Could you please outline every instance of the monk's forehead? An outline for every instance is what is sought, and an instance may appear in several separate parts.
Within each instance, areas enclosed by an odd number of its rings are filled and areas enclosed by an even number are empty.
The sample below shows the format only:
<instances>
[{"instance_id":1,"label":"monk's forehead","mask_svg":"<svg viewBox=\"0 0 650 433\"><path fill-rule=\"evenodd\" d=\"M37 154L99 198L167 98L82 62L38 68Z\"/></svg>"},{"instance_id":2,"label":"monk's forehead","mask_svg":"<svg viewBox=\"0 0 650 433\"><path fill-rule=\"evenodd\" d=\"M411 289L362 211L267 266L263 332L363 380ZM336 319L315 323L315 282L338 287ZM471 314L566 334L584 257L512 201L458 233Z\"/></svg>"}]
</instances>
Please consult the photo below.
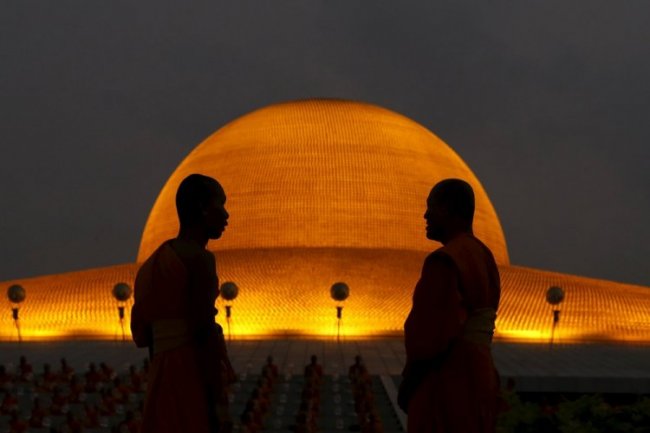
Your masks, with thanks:
<instances>
[{"instance_id":1,"label":"monk's forehead","mask_svg":"<svg viewBox=\"0 0 650 433\"><path fill-rule=\"evenodd\" d=\"M225 201L226 197L225 191L221 185L218 181L214 180L212 183L214 197L218 200Z\"/></svg>"},{"instance_id":2,"label":"monk's forehead","mask_svg":"<svg viewBox=\"0 0 650 433\"><path fill-rule=\"evenodd\" d=\"M427 205L429 208L440 207L446 207L449 203L449 197L446 193L446 187L439 185L435 185L431 190L428 196L427 201Z\"/></svg>"},{"instance_id":3,"label":"monk's forehead","mask_svg":"<svg viewBox=\"0 0 650 433\"><path fill-rule=\"evenodd\" d=\"M433 187L430 191L428 196L427 199L427 203L429 204L434 203L435 199L436 191L436 187Z\"/></svg>"}]
</instances>

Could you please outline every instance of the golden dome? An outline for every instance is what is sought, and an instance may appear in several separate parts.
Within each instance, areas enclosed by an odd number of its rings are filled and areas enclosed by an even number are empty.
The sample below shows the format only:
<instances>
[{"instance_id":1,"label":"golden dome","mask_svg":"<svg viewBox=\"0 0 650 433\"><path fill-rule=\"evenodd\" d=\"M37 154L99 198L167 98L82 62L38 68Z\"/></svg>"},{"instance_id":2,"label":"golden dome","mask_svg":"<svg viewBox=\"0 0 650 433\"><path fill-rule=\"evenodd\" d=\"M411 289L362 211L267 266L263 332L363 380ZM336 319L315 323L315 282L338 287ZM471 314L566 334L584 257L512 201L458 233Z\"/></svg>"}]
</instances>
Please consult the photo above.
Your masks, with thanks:
<instances>
[{"instance_id":1,"label":"golden dome","mask_svg":"<svg viewBox=\"0 0 650 433\"><path fill-rule=\"evenodd\" d=\"M217 319L239 337L272 338L277 335L332 336L357 337L401 335L424 257L437 246L425 239L423 212L430 187L442 178L459 177L469 181L475 189L477 205L474 232L489 245L500 265L502 292L495 337L507 341L548 342L552 327L552 307L546 303L545 293L549 286L560 286L568 293L562 305L562 322L553 335L562 342L618 341L650 343L650 299L647 288L510 266L505 241L497 216L483 188L464 162L435 135L407 118L376 106L351 102L319 100L279 104L253 112L225 126L199 145L176 169L158 197L145 228L138 258L143 261L163 240L176 236L177 220L174 203L176 187L185 176L196 171L219 179L226 190L231 220L223 239L210 246L216 248L220 281L235 281L240 289L230 321L218 314ZM5 282L4 287L20 283L29 295L21 307L21 333L27 339L120 338L123 330L111 291L118 281L132 285L138 264L125 265ZM332 283L343 281L351 288L340 323L335 317L335 301L329 296ZM0 340L15 339L18 334L10 315L0 315ZM217 303L222 312L226 301L220 298Z\"/></svg>"},{"instance_id":2,"label":"golden dome","mask_svg":"<svg viewBox=\"0 0 650 433\"><path fill-rule=\"evenodd\" d=\"M228 228L220 241L210 244L209 249L218 251L281 248L348 248L432 251L437 246L426 238L423 216L427 196L432 186L442 179L452 177L465 179L474 187L476 198L474 233L489 246L499 264L508 264L507 247L501 226L489 198L475 175L452 149L427 129L406 117L373 105L339 100L309 100L273 105L250 113L224 126L195 148L176 169L164 186L153 207L144 230L137 259L143 262L164 240L177 236L178 226L175 204L175 192L182 179L192 173L201 173L218 179L225 189L228 199L226 206L231 215Z\"/></svg>"}]
</instances>

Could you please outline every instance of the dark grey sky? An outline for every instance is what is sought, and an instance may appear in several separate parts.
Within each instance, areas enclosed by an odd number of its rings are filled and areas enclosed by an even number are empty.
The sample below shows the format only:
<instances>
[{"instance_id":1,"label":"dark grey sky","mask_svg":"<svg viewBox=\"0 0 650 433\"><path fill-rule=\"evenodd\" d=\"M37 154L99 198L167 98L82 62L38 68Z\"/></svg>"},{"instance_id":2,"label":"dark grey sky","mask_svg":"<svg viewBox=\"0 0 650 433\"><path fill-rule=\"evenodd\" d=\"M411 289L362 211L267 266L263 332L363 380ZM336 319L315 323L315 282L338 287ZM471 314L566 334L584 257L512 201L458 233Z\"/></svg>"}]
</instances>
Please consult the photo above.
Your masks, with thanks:
<instances>
[{"instance_id":1,"label":"dark grey sky","mask_svg":"<svg viewBox=\"0 0 650 433\"><path fill-rule=\"evenodd\" d=\"M0 138L2 169L0 173L0 281L134 261L147 214L166 179L186 154L221 125L252 110L275 102L308 97L337 97L375 103L409 116L437 134L461 155L483 183L502 221L513 264L646 285L650 284L650 2L596 0L525 2L508 1L434 2L368 1L93 1L41 0L3 3L0 7Z\"/></svg>"}]
</instances>

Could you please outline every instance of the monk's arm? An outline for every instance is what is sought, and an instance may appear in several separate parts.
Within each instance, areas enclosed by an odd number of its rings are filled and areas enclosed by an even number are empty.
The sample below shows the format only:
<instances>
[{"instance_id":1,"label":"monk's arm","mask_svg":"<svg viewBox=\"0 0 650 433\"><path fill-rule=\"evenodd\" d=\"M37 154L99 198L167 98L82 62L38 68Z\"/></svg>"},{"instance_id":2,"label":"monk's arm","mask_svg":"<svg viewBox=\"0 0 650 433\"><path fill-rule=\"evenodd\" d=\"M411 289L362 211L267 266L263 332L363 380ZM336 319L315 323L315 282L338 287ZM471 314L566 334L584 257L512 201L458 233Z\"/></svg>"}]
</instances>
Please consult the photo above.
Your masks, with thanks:
<instances>
[{"instance_id":1,"label":"monk's arm","mask_svg":"<svg viewBox=\"0 0 650 433\"><path fill-rule=\"evenodd\" d=\"M214 318L217 311L214 305L215 304L217 289L216 264L213 253L206 251L193 257L189 266L191 283L189 298L189 318L192 328L197 331L205 330L214 326Z\"/></svg>"},{"instance_id":2,"label":"monk's arm","mask_svg":"<svg viewBox=\"0 0 650 433\"><path fill-rule=\"evenodd\" d=\"M133 339L137 347L141 348L150 346L152 343L152 336L151 327L142 320L139 305L138 303L135 303L132 308L131 315L131 323L130 325Z\"/></svg>"},{"instance_id":3,"label":"monk's arm","mask_svg":"<svg viewBox=\"0 0 650 433\"><path fill-rule=\"evenodd\" d=\"M234 381L235 374L230 363L222 327L214 321L217 311L214 306L218 291L218 281L216 273L216 263L213 253L206 252L199 257L194 271L191 304L197 311L194 325L198 332L198 338L203 343L207 343L205 347L205 354L208 358L221 364L222 368L221 375L226 376L219 379L220 383Z\"/></svg>"},{"instance_id":4,"label":"monk's arm","mask_svg":"<svg viewBox=\"0 0 650 433\"><path fill-rule=\"evenodd\" d=\"M413 298L413 306L405 324L405 342L407 358L407 363L414 361L429 360L434 358L447 350L452 340L460 334L462 323L462 313L461 300L458 288L459 281L456 267L448 256L434 253L427 257L424 264L421 277L414 291Z\"/></svg>"},{"instance_id":5,"label":"monk's arm","mask_svg":"<svg viewBox=\"0 0 650 433\"><path fill-rule=\"evenodd\" d=\"M445 353L449 350L452 340L460 334L461 308L461 302L458 290L458 277L456 267L448 256L438 253L433 253L426 258L421 276L414 291L412 308L404 326L405 345L407 358L405 367L402 373L403 378L398 393L398 406L407 413L410 399L425 377L442 362Z\"/></svg>"},{"instance_id":6,"label":"monk's arm","mask_svg":"<svg viewBox=\"0 0 650 433\"><path fill-rule=\"evenodd\" d=\"M194 298L191 302L196 313L196 325L197 329L212 329L216 330L217 336L217 352L221 359L228 359L226 346L222 328L219 324L215 322L215 317L217 310L214 306L218 291L218 281L216 273L216 262L213 254L207 251L198 258L198 264L193 279L195 283L192 289Z\"/></svg>"},{"instance_id":7,"label":"monk's arm","mask_svg":"<svg viewBox=\"0 0 650 433\"><path fill-rule=\"evenodd\" d=\"M132 337L137 347L141 348L151 346L153 343L153 337L150 324L146 321L142 303L142 292L149 283L149 273L148 262L139 270L135 280L134 293L134 303L131 312L131 321L130 326L132 334Z\"/></svg>"}]
</instances>

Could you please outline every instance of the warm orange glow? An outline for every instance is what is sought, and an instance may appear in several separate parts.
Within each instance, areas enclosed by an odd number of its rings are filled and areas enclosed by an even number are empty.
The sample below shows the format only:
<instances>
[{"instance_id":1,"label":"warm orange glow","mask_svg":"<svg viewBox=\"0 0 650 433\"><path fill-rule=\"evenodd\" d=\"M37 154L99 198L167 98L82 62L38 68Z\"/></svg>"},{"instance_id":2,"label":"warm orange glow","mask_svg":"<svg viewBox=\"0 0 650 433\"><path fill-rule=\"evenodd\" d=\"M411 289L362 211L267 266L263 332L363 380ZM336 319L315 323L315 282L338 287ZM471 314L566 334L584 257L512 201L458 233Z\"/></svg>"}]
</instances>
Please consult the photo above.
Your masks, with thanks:
<instances>
[{"instance_id":1,"label":"warm orange glow","mask_svg":"<svg viewBox=\"0 0 650 433\"><path fill-rule=\"evenodd\" d=\"M562 287L566 294L565 300L559 305L560 319L555 331L555 340L561 342L584 341L650 342L650 288L621 284L613 282L510 266L501 268L503 292L497 326L498 336L509 340L538 341L549 342L552 325L552 307L545 302L544 295L549 286L556 285Z\"/></svg>"},{"instance_id":2,"label":"warm orange glow","mask_svg":"<svg viewBox=\"0 0 650 433\"><path fill-rule=\"evenodd\" d=\"M336 335L335 302L329 296L329 285L341 279L350 285L350 297L343 303L342 338L401 335L402 325L410 306L410 295L418 276L424 253L389 250L323 249L277 249L220 252L217 256L221 279L236 281L240 289L239 297L233 302L232 332L235 338L289 336L331 337ZM543 296L550 285L559 285L566 290L566 300L560 305L561 317L555 333L555 341L559 343L598 341L650 343L650 288L629 285L510 266L500 266L503 294L497 325L496 339L504 341L549 343L553 312ZM132 282L138 265L124 265L113 267L18 281L27 289L27 297L20 311L22 333L25 340L88 338L119 339L121 335L116 303L110 292L116 281ZM17 336L11 319L10 304L5 300L5 313L0 313L0 340L15 340ZM228 330L221 312L219 322ZM216 305L225 312L221 298ZM125 327L128 335L128 307Z\"/></svg>"},{"instance_id":3,"label":"warm orange glow","mask_svg":"<svg viewBox=\"0 0 650 433\"><path fill-rule=\"evenodd\" d=\"M346 101L313 100L280 104L258 110L229 123L196 147L177 168L164 186L153 207L143 233L138 258L140 263L165 240L176 236L178 229L175 201L177 187L186 175L196 172L215 177L221 182L228 196L227 207L231 215L230 224L222 239L208 246L217 251L275 248L357 248L429 251L433 244L425 238L424 210L426 198L432 186L443 178L462 177L474 186L476 197L475 233L492 249L498 264L508 264L507 246L497 215L486 193L475 175L454 151L430 131L406 117L376 106Z\"/></svg>"},{"instance_id":4,"label":"warm orange glow","mask_svg":"<svg viewBox=\"0 0 650 433\"><path fill-rule=\"evenodd\" d=\"M208 246L216 252L220 281L233 281L240 287L239 297L234 301L231 328L234 338L288 336L335 336L337 332L336 305L328 293L332 284L341 280L350 286L350 297L345 301L341 329L342 337L401 336L403 322L411 306L411 295L425 256L437 246L425 239L423 216L428 189L441 178L462 177L474 185L477 201L475 233L491 247L501 268L502 300L497 320L496 339L523 342L549 342L553 311L544 299L547 288L556 284L567 292L554 340L558 342L612 341L650 343L650 288L629 285L510 266L504 236L496 214L485 191L465 163L441 140L418 124L398 114L371 105L340 101L308 101L275 105L244 116L216 132L190 154L174 172L162 190L152 210L144 230L138 259L142 260L164 240L175 236L178 228L173 198L178 184L188 173L199 172L219 178L228 194L227 206L232 218L223 239ZM133 284L137 263L106 268L6 282L0 288L17 283L26 289L27 297L20 310L22 336L26 340L85 338L120 339L122 333L112 289L117 282ZM11 316L10 304L5 299L6 313L0 312L0 340L14 340L18 337ZM128 338L130 305L124 323ZM223 313L218 320L228 330ZM224 311L222 299L217 306Z\"/></svg>"},{"instance_id":5,"label":"warm orange glow","mask_svg":"<svg viewBox=\"0 0 650 433\"><path fill-rule=\"evenodd\" d=\"M112 288L116 282L124 281L132 284L137 268L133 265L121 265L114 267L25 279L27 296L24 302L20 305L19 320L21 335L25 341L40 340L82 338L100 338L104 339L121 338L122 333L118 317L117 302L112 296ZM6 308L6 314L0 313L0 340L17 340L17 331L10 313L11 304L6 300L2 303ZM130 339L128 316L125 321L126 336ZM127 312L131 307L127 302Z\"/></svg>"}]
</instances>

